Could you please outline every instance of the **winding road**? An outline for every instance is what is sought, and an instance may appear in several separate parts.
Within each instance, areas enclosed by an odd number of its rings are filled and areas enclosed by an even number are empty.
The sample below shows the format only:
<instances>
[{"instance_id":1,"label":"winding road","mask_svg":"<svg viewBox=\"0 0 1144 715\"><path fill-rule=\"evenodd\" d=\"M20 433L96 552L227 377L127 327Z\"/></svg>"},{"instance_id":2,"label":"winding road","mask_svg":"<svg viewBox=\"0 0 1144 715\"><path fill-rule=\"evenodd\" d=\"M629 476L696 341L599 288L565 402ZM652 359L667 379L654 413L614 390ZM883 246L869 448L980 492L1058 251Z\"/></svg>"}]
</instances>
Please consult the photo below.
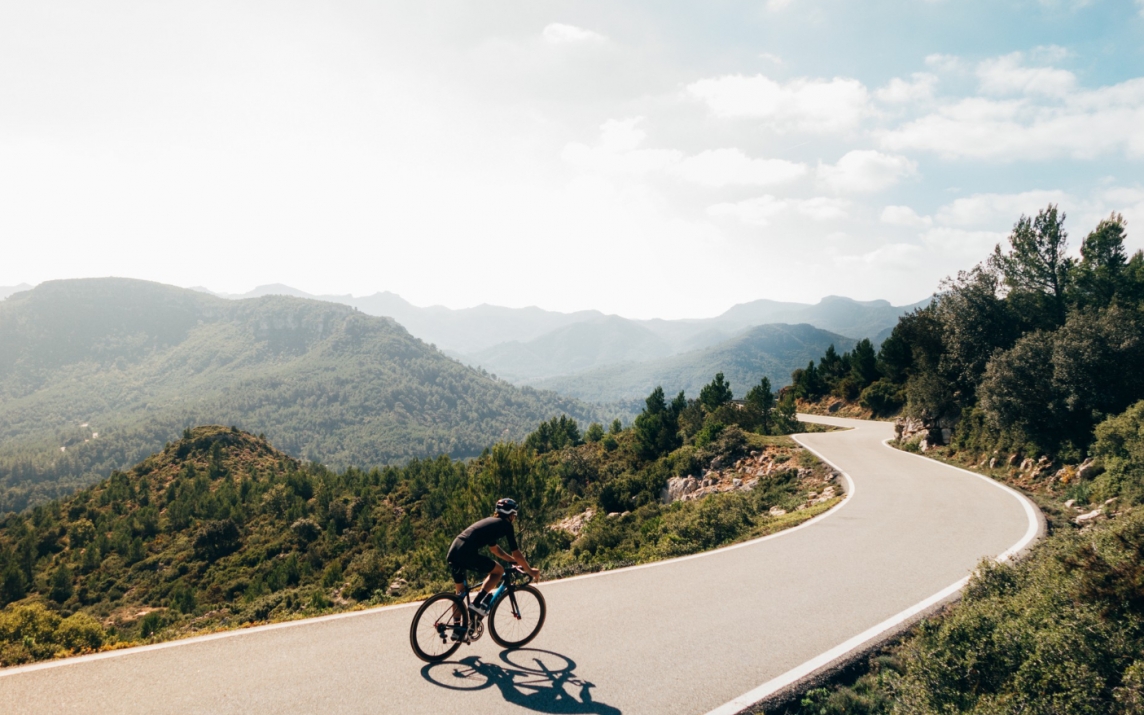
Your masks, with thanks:
<instances>
[{"instance_id":1,"label":"winding road","mask_svg":"<svg viewBox=\"0 0 1144 715\"><path fill-rule=\"evenodd\" d=\"M415 603L282 624L0 671L0 709L5 713L210 713L429 713L733 713L872 643L958 591L982 557L1007 558L1030 545L1040 532L1039 513L1023 496L988 479L888 447L883 442L894 435L891 423L804 417L852 429L798 436L797 440L847 475L849 496L837 508L797 528L759 540L676 560L541 584L549 609L546 627L527 650L502 652L488 637L457 652L451 662L428 667L413 657L406 638Z\"/></svg>"}]
</instances>

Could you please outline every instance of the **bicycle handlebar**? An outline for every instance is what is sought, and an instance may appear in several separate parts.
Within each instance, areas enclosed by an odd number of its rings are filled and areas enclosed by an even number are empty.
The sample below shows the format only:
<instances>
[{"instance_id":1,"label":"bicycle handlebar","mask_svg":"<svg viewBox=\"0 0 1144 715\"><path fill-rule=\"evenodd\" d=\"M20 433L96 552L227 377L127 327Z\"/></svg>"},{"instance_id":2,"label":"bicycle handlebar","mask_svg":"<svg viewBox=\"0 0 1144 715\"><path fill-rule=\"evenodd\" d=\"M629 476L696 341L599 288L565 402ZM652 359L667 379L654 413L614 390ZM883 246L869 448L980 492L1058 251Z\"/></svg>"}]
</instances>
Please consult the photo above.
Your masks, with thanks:
<instances>
[{"instance_id":1,"label":"bicycle handlebar","mask_svg":"<svg viewBox=\"0 0 1144 715\"><path fill-rule=\"evenodd\" d=\"M506 576L510 582L518 583L521 585L527 585L533 581L532 577L516 564L510 564L505 569Z\"/></svg>"}]
</instances>

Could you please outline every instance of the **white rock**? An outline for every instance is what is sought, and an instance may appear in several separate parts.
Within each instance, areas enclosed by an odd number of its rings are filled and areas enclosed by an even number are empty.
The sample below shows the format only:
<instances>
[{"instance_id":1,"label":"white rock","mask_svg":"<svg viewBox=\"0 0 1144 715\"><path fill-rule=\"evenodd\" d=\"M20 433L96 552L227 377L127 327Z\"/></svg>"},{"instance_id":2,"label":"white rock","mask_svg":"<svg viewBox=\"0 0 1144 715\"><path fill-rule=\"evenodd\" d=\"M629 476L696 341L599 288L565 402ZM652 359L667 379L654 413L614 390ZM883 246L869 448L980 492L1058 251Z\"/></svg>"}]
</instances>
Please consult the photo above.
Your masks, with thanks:
<instances>
[{"instance_id":1,"label":"white rock","mask_svg":"<svg viewBox=\"0 0 1144 715\"><path fill-rule=\"evenodd\" d=\"M1090 479L1100 474L1103 470L1097 466L1092 458L1088 458L1077 467L1076 475L1078 479Z\"/></svg>"},{"instance_id":2,"label":"white rock","mask_svg":"<svg viewBox=\"0 0 1144 715\"><path fill-rule=\"evenodd\" d=\"M1080 515L1074 519L1075 524L1082 525L1092 521L1102 516L1103 514L1103 508L1098 508L1090 512Z\"/></svg>"}]
</instances>

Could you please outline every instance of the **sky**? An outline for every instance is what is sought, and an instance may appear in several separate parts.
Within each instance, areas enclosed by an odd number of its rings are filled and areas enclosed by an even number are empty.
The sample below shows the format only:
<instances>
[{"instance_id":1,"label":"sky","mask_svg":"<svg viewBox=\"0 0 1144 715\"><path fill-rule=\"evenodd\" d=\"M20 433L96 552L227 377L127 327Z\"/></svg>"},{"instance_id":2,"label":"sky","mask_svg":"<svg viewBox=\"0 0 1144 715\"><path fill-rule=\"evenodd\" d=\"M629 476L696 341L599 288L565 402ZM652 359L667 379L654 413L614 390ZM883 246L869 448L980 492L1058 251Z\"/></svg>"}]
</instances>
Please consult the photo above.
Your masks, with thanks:
<instances>
[{"instance_id":1,"label":"sky","mask_svg":"<svg viewBox=\"0 0 1144 715\"><path fill-rule=\"evenodd\" d=\"M563 311L593 308L634 318L707 317L756 298L813 302L829 294L910 304L931 294L942 279L981 261L1021 217L1054 202L1066 212L1073 250L1098 221L1115 211L1127 217L1130 249L1144 248L1144 0L830 0L586 2L423 0L416 2L115 2L46 0L34 3L0 2L0 286L112 274L237 294L266 283L283 283L317 294L396 292L415 304L536 306Z\"/></svg>"}]
</instances>

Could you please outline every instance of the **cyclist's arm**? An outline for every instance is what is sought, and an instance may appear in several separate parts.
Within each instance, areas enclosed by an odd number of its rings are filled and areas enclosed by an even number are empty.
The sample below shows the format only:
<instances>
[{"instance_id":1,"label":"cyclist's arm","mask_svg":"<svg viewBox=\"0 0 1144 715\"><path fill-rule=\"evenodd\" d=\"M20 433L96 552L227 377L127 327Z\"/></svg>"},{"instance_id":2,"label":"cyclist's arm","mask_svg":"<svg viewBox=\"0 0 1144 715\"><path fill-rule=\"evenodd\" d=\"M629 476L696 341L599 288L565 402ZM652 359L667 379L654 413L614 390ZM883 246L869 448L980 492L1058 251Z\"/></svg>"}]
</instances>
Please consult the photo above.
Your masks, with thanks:
<instances>
[{"instance_id":1,"label":"cyclist's arm","mask_svg":"<svg viewBox=\"0 0 1144 715\"><path fill-rule=\"evenodd\" d=\"M530 567L521 550L514 550L511 555L506 552L497 545L493 544L490 548L490 552L501 559L514 562L531 575L534 580L539 578L539 571Z\"/></svg>"}]
</instances>

